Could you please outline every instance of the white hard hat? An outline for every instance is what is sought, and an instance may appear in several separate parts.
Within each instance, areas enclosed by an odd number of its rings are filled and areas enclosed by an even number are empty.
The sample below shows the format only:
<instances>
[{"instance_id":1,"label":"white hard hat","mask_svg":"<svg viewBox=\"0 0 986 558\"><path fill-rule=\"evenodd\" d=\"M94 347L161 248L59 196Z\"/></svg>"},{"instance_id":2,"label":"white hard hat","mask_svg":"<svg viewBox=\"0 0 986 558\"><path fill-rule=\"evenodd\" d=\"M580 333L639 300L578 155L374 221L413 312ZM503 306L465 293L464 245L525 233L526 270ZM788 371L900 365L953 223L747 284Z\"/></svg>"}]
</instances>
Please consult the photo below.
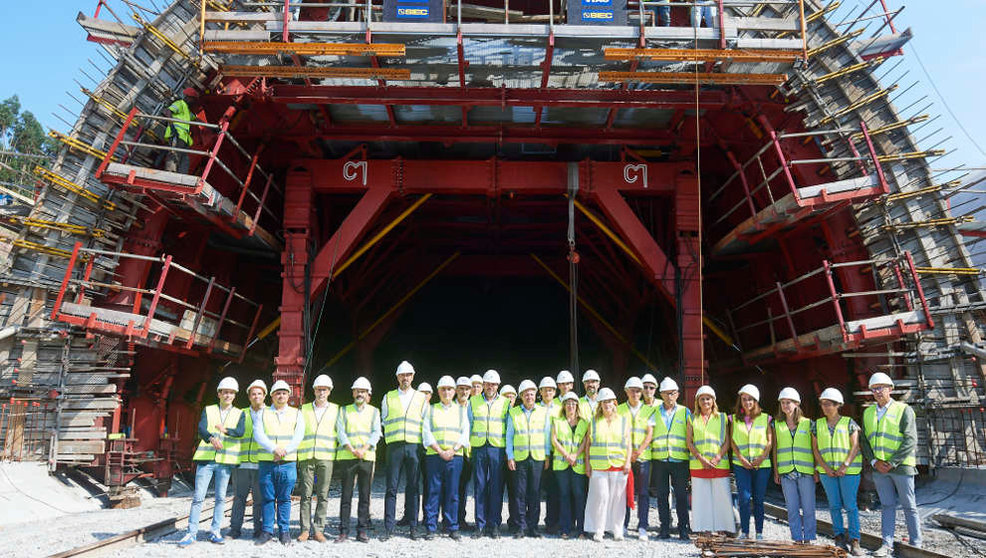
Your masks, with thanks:
<instances>
[{"instance_id":1,"label":"white hard hat","mask_svg":"<svg viewBox=\"0 0 986 558\"><path fill-rule=\"evenodd\" d=\"M501 387L500 391L500 395L504 395L508 393L512 393L516 395L517 393L513 386L509 384L506 384Z\"/></svg>"},{"instance_id":2,"label":"white hard hat","mask_svg":"<svg viewBox=\"0 0 986 558\"><path fill-rule=\"evenodd\" d=\"M487 370L482 379L482 383L500 384L500 377L499 373L495 370Z\"/></svg>"},{"instance_id":3,"label":"white hard hat","mask_svg":"<svg viewBox=\"0 0 986 558\"><path fill-rule=\"evenodd\" d=\"M656 386L658 385L658 383L656 379L652 374L648 373L641 378L642 383L644 384L648 384L648 383L652 384Z\"/></svg>"},{"instance_id":4,"label":"white hard hat","mask_svg":"<svg viewBox=\"0 0 986 558\"><path fill-rule=\"evenodd\" d=\"M591 381L600 381L600 377L598 373L592 369L588 369L590 370L586 370L582 377L582 382Z\"/></svg>"},{"instance_id":5,"label":"white hard hat","mask_svg":"<svg viewBox=\"0 0 986 558\"><path fill-rule=\"evenodd\" d=\"M867 385L871 388L876 385L888 385L892 387L894 386L893 380L885 373L881 372L877 372L872 374Z\"/></svg>"},{"instance_id":6,"label":"white hard hat","mask_svg":"<svg viewBox=\"0 0 986 558\"><path fill-rule=\"evenodd\" d=\"M715 399L716 399L716 394L713 388L707 385L702 385L704 386L699 387L695 394L696 399L704 395L708 395Z\"/></svg>"},{"instance_id":7,"label":"white hard hat","mask_svg":"<svg viewBox=\"0 0 986 558\"><path fill-rule=\"evenodd\" d=\"M271 387L271 394L275 393L279 391L292 391L289 385L286 381L282 380L277 380Z\"/></svg>"},{"instance_id":8,"label":"white hard hat","mask_svg":"<svg viewBox=\"0 0 986 558\"><path fill-rule=\"evenodd\" d=\"M617 400L616 396L612 389L608 388L602 388L599 392L597 396L597 402L601 402L609 400Z\"/></svg>"},{"instance_id":9,"label":"white hard hat","mask_svg":"<svg viewBox=\"0 0 986 558\"><path fill-rule=\"evenodd\" d=\"M842 393L838 389L834 388L827 388L820 394L819 399L825 399L837 403L841 405L844 404L844 399Z\"/></svg>"},{"instance_id":10,"label":"white hard hat","mask_svg":"<svg viewBox=\"0 0 986 558\"><path fill-rule=\"evenodd\" d=\"M249 394L249 391L256 387L261 388L266 395L268 391L266 384L263 380L257 379L252 382L248 387L247 391Z\"/></svg>"},{"instance_id":11,"label":"white hard hat","mask_svg":"<svg viewBox=\"0 0 986 558\"><path fill-rule=\"evenodd\" d=\"M671 377L666 377L662 379L658 390L662 392L667 391L675 391L679 390L679 386Z\"/></svg>"},{"instance_id":12,"label":"white hard hat","mask_svg":"<svg viewBox=\"0 0 986 558\"><path fill-rule=\"evenodd\" d=\"M457 387L456 382L450 375L445 375L440 378L437 384L437 388L453 388ZM468 382L468 377L465 385L470 385ZM419 391L422 391L420 385L419 387Z\"/></svg>"},{"instance_id":13,"label":"white hard hat","mask_svg":"<svg viewBox=\"0 0 986 558\"><path fill-rule=\"evenodd\" d=\"M356 379L352 385L351 389L364 389L372 392L372 387L370 381L366 378L361 376Z\"/></svg>"},{"instance_id":14,"label":"white hard hat","mask_svg":"<svg viewBox=\"0 0 986 558\"><path fill-rule=\"evenodd\" d=\"M472 386L472 382L469 377L465 376L461 376L455 381L456 387L461 386L470 387Z\"/></svg>"},{"instance_id":15,"label":"white hard hat","mask_svg":"<svg viewBox=\"0 0 986 558\"><path fill-rule=\"evenodd\" d=\"M557 389L557 385L554 379L549 376L543 377L538 386L539 389L548 387Z\"/></svg>"},{"instance_id":16,"label":"white hard hat","mask_svg":"<svg viewBox=\"0 0 986 558\"><path fill-rule=\"evenodd\" d=\"M521 394L528 390L536 390L537 388L533 381L525 379L520 384L517 392Z\"/></svg>"},{"instance_id":17,"label":"white hard hat","mask_svg":"<svg viewBox=\"0 0 986 558\"><path fill-rule=\"evenodd\" d=\"M560 399L563 405L566 401L572 400L578 402L578 397L573 391L569 391L564 395Z\"/></svg>"},{"instance_id":18,"label":"white hard hat","mask_svg":"<svg viewBox=\"0 0 986 558\"><path fill-rule=\"evenodd\" d=\"M313 388L322 387L330 388L330 389L334 387L333 380L327 375L323 374L316 377L313 383Z\"/></svg>"},{"instance_id":19,"label":"white hard hat","mask_svg":"<svg viewBox=\"0 0 986 558\"><path fill-rule=\"evenodd\" d=\"M784 399L788 399L796 402L800 404L801 402L801 398L799 392L795 389L791 387L784 387L780 392L778 396L778 401Z\"/></svg>"},{"instance_id":20,"label":"white hard hat","mask_svg":"<svg viewBox=\"0 0 986 558\"><path fill-rule=\"evenodd\" d=\"M475 374L471 376L470 381L471 384L478 383L483 383L483 377L477 374Z\"/></svg>"},{"instance_id":21,"label":"white hard hat","mask_svg":"<svg viewBox=\"0 0 986 558\"><path fill-rule=\"evenodd\" d=\"M629 389L634 388L643 389L643 383L640 378L634 376L629 378L628 378L624 385L624 389Z\"/></svg>"},{"instance_id":22,"label":"white hard hat","mask_svg":"<svg viewBox=\"0 0 986 558\"><path fill-rule=\"evenodd\" d=\"M224 377L219 383L217 387L217 391L226 389L227 390L231 390L238 393L238 383L236 379L232 377Z\"/></svg>"},{"instance_id":23,"label":"white hard hat","mask_svg":"<svg viewBox=\"0 0 986 558\"><path fill-rule=\"evenodd\" d=\"M747 394L755 400L759 402L760 397L760 393L758 388L751 384L746 384L739 390L738 394Z\"/></svg>"},{"instance_id":24,"label":"white hard hat","mask_svg":"<svg viewBox=\"0 0 986 558\"><path fill-rule=\"evenodd\" d=\"M418 385L417 391L422 392L430 393L434 393L434 391L429 383L425 382L423 382Z\"/></svg>"},{"instance_id":25,"label":"white hard hat","mask_svg":"<svg viewBox=\"0 0 986 558\"><path fill-rule=\"evenodd\" d=\"M557 374L556 381L558 383L574 383L574 378L571 372L567 370L562 370Z\"/></svg>"},{"instance_id":26,"label":"white hard hat","mask_svg":"<svg viewBox=\"0 0 986 558\"><path fill-rule=\"evenodd\" d=\"M414 374L415 372L413 365L407 361L402 361L398 366L396 370L396 375L407 374Z\"/></svg>"}]
</instances>

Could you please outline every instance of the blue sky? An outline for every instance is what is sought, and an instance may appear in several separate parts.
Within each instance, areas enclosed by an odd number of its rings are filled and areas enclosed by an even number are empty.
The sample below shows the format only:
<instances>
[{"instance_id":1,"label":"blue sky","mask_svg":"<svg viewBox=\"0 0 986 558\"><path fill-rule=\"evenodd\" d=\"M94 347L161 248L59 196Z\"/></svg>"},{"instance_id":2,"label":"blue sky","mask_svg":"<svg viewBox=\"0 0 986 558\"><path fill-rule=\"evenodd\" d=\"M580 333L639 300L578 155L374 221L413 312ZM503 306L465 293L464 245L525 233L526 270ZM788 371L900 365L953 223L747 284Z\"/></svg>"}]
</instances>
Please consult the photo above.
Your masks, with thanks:
<instances>
[{"instance_id":1,"label":"blue sky","mask_svg":"<svg viewBox=\"0 0 986 558\"><path fill-rule=\"evenodd\" d=\"M887 77L900 77L901 91L916 81L921 82L896 100L900 109L927 95L929 99L918 104L915 110L932 101L934 105L928 112L941 117L915 134L919 140L942 128L920 145L925 149L948 137L953 138L942 146L956 151L932 165L941 168L961 165L986 167L986 156L973 143L986 150L986 112L983 108L983 96L986 91L986 35L983 29L986 18L986 7L982 0L949 0L945 2L911 0L895 21L900 28L910 27L916 36L905 49L906 56L900 66ZM4 53L0 65L0 100L17 93L25 109L33 112L45 126L63 130L68 127L51 113L56 113L69 122L75 122L58 104L77 112L79 105L64 92L69 91L81 98L75 79L90 88L94 86L79 68L98 80L101 73L92 64L105 69L108 64L75 21L78 11L92 15L97 0L46 0L41 7L5 10L5 32L0 35L0 52ZM916 51L948 106L972 137L971 142L952 118L914 56ZM119 16L127 18L130 13L119 0L110 0ZM902 0L887 0L891 11L905 4ZM864 4L864 0L843 0L844 7ZM888 69L897 60L891 60L883 66ZM153 0L162 6L168 0Z\"/></svg>"}]
</instances>

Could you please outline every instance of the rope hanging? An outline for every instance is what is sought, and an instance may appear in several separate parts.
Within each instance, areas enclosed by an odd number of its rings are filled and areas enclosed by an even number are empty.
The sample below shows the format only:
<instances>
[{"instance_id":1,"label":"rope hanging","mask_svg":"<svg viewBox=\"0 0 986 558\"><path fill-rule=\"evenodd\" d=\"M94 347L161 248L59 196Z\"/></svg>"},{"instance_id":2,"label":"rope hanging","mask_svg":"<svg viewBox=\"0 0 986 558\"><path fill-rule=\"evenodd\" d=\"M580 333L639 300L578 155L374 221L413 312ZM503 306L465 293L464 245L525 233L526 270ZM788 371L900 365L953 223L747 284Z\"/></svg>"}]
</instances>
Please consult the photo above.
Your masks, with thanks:
<instances>
[{"instance_id":1,"label":"rope hanging","mask_svg":"<svg viewBox=\"0 0 986 558\"><path fill-rule=\"evenodd\" d=\"M568 227L567 232L568 252L567 259L569 263L569 290L570 294L569 301L570 325L569 331L570 343L570 370L577 376L580 369L579 364L578 329L578 265L580 258L576 250L575 231L575 201L579 188L578 163L568 163Z\"/></svg>"}]
</instances>

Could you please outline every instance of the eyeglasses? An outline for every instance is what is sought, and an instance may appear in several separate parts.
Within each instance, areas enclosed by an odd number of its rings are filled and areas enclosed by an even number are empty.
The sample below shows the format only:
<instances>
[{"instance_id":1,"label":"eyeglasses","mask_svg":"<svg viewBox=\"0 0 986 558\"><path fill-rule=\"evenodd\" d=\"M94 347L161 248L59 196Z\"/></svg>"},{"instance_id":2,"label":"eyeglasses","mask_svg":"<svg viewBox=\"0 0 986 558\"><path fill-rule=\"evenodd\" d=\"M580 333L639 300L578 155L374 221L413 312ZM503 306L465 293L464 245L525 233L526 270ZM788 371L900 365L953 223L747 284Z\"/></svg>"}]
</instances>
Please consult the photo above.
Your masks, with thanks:
<instances>
[{"instance_id":1,"label":"eyeglasses","mask_svg":"<svg viewBox=\"0 0 986 558\"><path fill-rule=\"evenodd\" d=\"M880 386L874 386L870 388L870 391L875 393L878 392L890 391L892 387L883 385L878 385Z\"/></svg>"},{"instance_id":2,"label":"eyeglasses","mask_svg":"<svg viewBox=\"0 0 986 558\"><path fill-rule=\"evenodd\" d=\"M665 393L669 395L675 395L679 393L679 391L677 390L665 390L667 391L663 391L660 393Z\"/></svg>"},{"instance_id":3,"label":"eyeglasses","mask_svg":"<svg viewBox=\"0 0 986 558\"><path fill-rule=\"evenodd\" d=\"M644 385L644 389L649 390L656 390L657 388L657 386L652 386Z\"/></svg>"}]
</instances>

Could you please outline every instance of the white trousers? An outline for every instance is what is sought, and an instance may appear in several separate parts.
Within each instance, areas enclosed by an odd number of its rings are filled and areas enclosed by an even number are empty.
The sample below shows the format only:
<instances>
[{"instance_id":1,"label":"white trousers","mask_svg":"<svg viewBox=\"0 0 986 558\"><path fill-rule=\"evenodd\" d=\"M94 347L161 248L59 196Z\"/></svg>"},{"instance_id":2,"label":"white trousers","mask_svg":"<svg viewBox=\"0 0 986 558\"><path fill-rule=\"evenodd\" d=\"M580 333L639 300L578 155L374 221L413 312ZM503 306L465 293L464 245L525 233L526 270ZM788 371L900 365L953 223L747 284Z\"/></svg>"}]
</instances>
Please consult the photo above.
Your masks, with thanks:
<instances>
[{"instance_id":1,"label":"white trousers","mask_svg":"<svg viewBox=\"0 0 986 558\"><path fill-rule=\"evenodd\" d=\"M729 477L708 479L692 477L692 507L691 530L695 532L714 532L718 531L735 532L736 528L734 520Z\"/></svg>"},{"instance_id":2,"label":"white trousers","mask_svg":"<svg viewBox=\"0 0 986 558\"><path fill-rule=\"evenodd\" d=\"M585 514L585 525L584 530L588 533L602 533L607 531L613 534L623 534L623 527L626 510L626 488L628 475L620 471L593 471L589 483Z\"/></svg>"}]
</instances>

